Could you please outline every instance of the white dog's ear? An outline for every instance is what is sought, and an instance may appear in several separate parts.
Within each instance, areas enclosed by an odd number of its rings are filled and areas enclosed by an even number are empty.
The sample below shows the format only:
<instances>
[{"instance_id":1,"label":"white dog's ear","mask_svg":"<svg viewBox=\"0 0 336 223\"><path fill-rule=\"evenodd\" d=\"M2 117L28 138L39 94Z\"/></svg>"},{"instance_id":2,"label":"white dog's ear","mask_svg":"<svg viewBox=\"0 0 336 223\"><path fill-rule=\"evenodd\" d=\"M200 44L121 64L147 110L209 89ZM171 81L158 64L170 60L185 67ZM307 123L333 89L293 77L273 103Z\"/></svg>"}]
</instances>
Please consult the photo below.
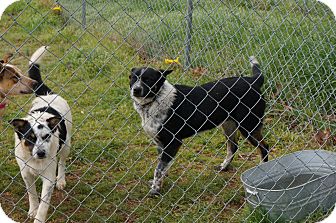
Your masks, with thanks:
<instances>
[{"instance_id":1,"label":"white dog's ear","mask_svg":"<svg viewBox=\"0 0 336 223\"><path fill-rule=\"evenodd\" d=\"M164 77L165 77L169 74L173 72L173 70L165 70L161 69L159 70Z\"/></svg>"},{"instance_id":2,"label":"white dog's ear","mask_svg":"<svg viewBox=\"0 0 336 223\"><path fill-rule=\"evenodd\" d=\"M54 128L58 126L57 125L61 122L61 117L55 117L57 116L53 117L52 117L46 120L48 124L48 126L52 131L56 129Z\"/></svg>"},{"instance_id":3,"label":"white dog's ear","mask_svg":"<svg viewBox=\"0 0 336 223\"><path fill-rule=\"evenodd\" d=\"M14 127L15 131L19 132L23 132L24 127L28 124L28 121L27 120L19 119L13 119L9 121L9 125L10 124Z\"/></svg>"}]
</instances>

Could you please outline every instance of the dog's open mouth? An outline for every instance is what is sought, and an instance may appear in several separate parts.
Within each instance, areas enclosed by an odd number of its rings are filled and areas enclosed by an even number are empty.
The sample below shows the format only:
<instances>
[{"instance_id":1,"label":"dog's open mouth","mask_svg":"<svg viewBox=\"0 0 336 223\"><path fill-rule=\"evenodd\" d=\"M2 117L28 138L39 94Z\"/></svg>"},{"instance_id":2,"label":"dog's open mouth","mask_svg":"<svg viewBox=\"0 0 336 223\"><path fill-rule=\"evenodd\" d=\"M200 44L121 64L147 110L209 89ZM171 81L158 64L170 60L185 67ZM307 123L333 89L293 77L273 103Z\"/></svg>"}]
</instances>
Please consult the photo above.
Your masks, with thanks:
<instances>
[{"instance_id":1,"label":"dog's open mouth","mask_svg":"<svg viewBox=\"0 0 336 223\"><path fill-rule=\"evenodd\" d=\"M20 91L21 94L29 94L33 93L33 90L28 90L24 91Z\"/></svg>"}]
</instances>

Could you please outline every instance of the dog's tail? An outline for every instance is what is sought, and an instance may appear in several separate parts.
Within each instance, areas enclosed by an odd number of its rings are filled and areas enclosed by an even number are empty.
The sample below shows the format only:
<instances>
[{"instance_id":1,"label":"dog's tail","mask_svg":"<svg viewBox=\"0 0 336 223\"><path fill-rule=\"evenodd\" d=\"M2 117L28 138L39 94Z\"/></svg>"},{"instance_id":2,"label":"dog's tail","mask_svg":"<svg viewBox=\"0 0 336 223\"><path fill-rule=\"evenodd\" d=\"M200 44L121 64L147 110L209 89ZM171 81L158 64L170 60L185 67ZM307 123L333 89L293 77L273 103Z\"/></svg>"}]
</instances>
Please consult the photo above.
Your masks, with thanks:
<instances>
[{"instance_id":1,"label":"dog's tail","mask_svg":"<svg viewBox=\"0 0 336 223\"><path fill-rule=\"evenodd\" d=\"M42 80L40 70L40 64L42 59L44 55L47 51L48 47L46 46L42 46L34 52L30 59L29 64L29 68L28 73L30 78L37 81L38 82L36 86L35 84L34 91L36 96L46 95L51 94L53 94L52 90L47 86L46 86Z\"/></svg>"},{"instance_id":2,"label":"dog's tail","mask_svg":"<svg viewBox=\"0 0 336 223\"><path fill-rule=\"evenodd\" d=\"M253 76L254 82L253 80L253 85L259 88L263 85L264 81L264 77L260 69L260 67L259 63L255 57L254 56L250 56L249 60L251 64Z\"/></svg>"}]
</instances>

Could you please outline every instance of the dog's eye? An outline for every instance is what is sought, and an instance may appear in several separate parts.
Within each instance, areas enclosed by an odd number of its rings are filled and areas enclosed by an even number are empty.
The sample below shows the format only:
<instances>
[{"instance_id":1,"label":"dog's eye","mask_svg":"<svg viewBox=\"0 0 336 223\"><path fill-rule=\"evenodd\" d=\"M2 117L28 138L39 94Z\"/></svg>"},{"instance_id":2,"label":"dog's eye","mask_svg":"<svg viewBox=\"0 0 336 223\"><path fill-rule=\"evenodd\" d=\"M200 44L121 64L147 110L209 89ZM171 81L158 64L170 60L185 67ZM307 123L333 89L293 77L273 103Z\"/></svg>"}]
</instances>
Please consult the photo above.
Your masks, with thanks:
<instances>
[{"instance_id":1,"label":"dog's eye","mask_svg":"<svg viewBox=\"0 0 336 223\"><path fill-rule=\"evenodd\" d=\"M35 142L37 139L34 133L30 133L26 138L26 140L30 141L31 142Z\"/></svg>"},{"instance_id":2,"label":"dog's eye","mask_svg":"<svg viewBox=\"0 0 336 223\"><path fill-rule=\"evenodd\" d=\"M45 140L49 139L51 135L50 134L46 134L46 135L42 137L42 140Z\"/></svg>"},{"instance_id":3,"label":"dog's eye","mask_svg":"<svg viewBox=\"0 0 336 223\"><path fill-rule=\"evenodd\" d=\"M133 80L137 80L139 78L137 76L133 75L132 74L130 78Z\"/></svg>"},{"instance_id":4,"label":"dog's eye","mask_svg":"<svg viewBox=\"0 0 336 223\"><path fill-rule=\"evenodd\" d=\"M30 145L34 144L35 141L36 143L36 137L35 136L33 137L30 136L26 138L25 143Z\"/></svg>"},{"instance_id":5,"label":"dog's eye","mask_svg":"<svg viewBox=\"0 0 336 223\"><path fill-rule=\"evenodd\" d=\"M24 142L24 143L26 146L30 146L34 144L31 140L26 139Z\"/></svg>"},{"instance_id":6,"label":"dog's eye","mask_svg":"<svg viewBox=\"0 0 336 223\"><path fill-rule=\"evenodd\" d=\"M19 82L20 78L16 76L12 76L11 78L15 83Z\"/></svg>"},{"instance_id":7,"label":"dog's eye","mask_svg":"<svg viewBox=\"0 0 336 223\"><path fill-rule=\"evenodd\" d=\"M141 80L145 82L149 80L149 78L147 77L142 77Z\"/></svg>"}]
</instances>

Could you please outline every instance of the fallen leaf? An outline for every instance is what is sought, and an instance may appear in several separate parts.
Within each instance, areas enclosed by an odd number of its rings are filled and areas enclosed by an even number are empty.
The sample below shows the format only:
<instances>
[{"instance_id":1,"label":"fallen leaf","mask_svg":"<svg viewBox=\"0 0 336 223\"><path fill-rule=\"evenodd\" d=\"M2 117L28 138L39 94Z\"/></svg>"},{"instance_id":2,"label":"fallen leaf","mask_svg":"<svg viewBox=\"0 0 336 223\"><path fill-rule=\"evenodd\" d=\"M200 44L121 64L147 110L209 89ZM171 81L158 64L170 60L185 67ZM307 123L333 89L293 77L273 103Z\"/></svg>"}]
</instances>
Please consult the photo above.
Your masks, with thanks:
<instances>
[{"instance_id":1,"label":"fallen leaf","mask_svg":"<svg viewBox=\"0 0 336 223\"><path fill-rule=\"evenodd\" d=\"M191 70L193 74L198 75L202 75L208 72L209 71L205 68L201 67L196 67Z\"/></svg>"},{"instance_id":2,"label":"fallen leaf","mask_svg":"<svg viewBox=\"0 0 336 223\"><path fill-rule=\"evenodd\" d=\"M284 107L285 109L289 111L292 111L293 109L293 107L289 105L286 103L285 102Z\"/></svg>"},{"instance_id":3,"label":"fallen leaf","mask_svg":"<svg viewBox=\"0 0 336 223\"><path fill-rule=\"evenodd\" d=\"M315 139L319 145L323 145L324 139L324 134L322 130L318 130L316 134L314 136Z\"/></svg>"},{"instance_id":4,"label":"fallen leaf","mask_svg":"<svg viewBox=\"0 0 336 223\"><path fill-rule=\"evenodd\" d=\"M272 93L271 96L273 99L277 98L280 94L282 92L282 88L283 88L281 84L279 83L276 84L275 92Z\"/></svg>"},{"instance_id":5,"label":"fallen leaf","mask_svg":"<svg viewBox=\"0 0 336 223\"><path fill-rule=\"evenodd\" d=\"M315 139L320 146L325 145L330 145L334 143L333 141L335 141L336 137L336 136L332 136L331 133L330 129L329 128L323 131L324 130L318 130L316 134L314 136Z\"/></svg>"}]
</instances>

